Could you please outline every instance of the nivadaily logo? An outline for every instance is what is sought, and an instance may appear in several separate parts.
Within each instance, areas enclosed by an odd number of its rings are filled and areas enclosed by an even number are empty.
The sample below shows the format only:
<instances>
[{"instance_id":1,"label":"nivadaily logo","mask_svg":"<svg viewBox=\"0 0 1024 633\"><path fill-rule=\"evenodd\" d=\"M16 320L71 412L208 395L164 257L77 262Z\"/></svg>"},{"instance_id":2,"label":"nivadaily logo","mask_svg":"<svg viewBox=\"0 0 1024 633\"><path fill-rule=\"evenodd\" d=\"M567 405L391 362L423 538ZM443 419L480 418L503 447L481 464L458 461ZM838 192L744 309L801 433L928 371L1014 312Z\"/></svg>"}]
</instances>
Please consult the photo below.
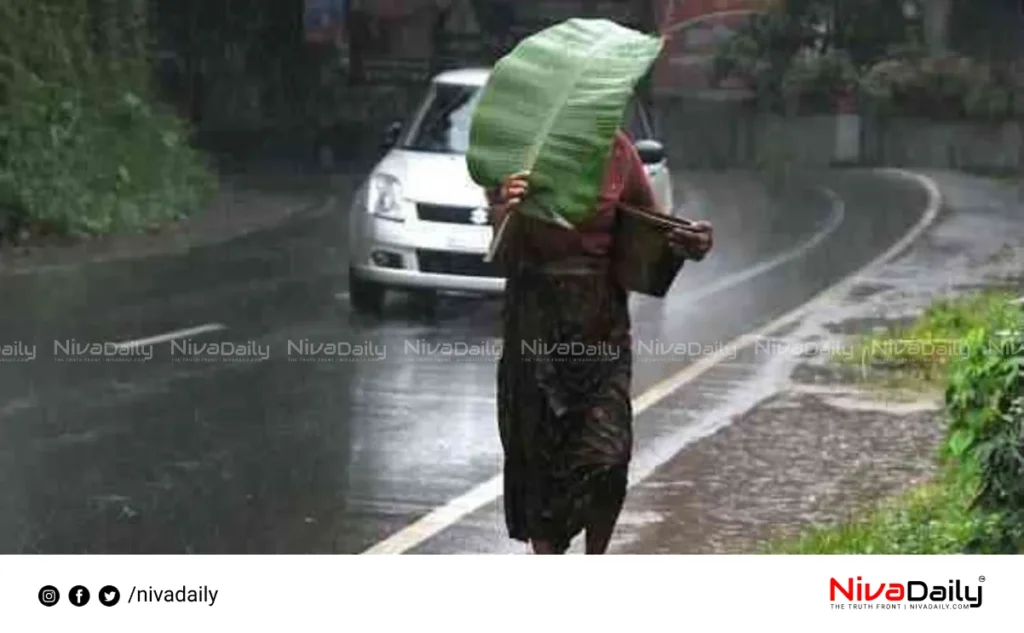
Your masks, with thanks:
<instances>
[{"instance_id":1,"label":"nivadaily logo","mask_svg":"<svg viewBox=\"0 0 1024 633\"><path fill-rule=\"evenodd\" d=\"M956 580L949 580L947 585L933 585L923 581L889 582L873 583L864 581L862 576L840 580L830 578L830 599L834 607L841 606L843 601L850 603L853 608L910 609L955 609L978 608L982 606L982 584L985 580L984 576L979 577L978 584L972 585Z\"/></svg>"}]
</instances>

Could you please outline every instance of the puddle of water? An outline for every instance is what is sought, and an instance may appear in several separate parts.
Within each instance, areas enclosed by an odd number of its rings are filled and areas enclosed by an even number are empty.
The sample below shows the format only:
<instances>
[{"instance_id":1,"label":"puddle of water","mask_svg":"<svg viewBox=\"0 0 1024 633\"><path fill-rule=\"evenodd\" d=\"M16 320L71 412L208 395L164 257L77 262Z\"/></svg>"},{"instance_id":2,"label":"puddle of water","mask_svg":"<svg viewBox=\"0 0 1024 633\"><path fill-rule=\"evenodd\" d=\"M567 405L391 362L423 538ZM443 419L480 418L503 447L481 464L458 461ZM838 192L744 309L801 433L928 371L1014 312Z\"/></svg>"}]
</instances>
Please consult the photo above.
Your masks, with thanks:
<instances>
[{"instance_id":1,"label":"puddle of water","mask_svg":"<svg viewBox=\"0 0 1024 633\"><path fill-rule=\"evenodd\" d=\"M933 399L919 399L908 402L901 402L897 400L876 400L854 397L828 397L821 400L826 406L847 411L875 412L898 416L902 416L919 413L941 411L942 403Z\"/></svg>"},{"instance_id":2,"label":"puddle of water","mask_svg":"<svg viewBox=\"0 0 1024 633\"><path fill-rule=\"evenodd\" d=\"M864 299L880 293L892 290L893 286L886 284L860 283L851 290L849 297L852 299Z\"/></svg>"},{"instance_id":3,"label":"puddle of water","mask_svg":"<svg viewBox=\"0 0 1024 633\"><path fill-rule=\"evenodd\" d=\"M908 316L896 318L879 316L865 317L848 319L838 323L831 323L825 326L827 331L832 334L851 335L859 335L867 333L883 333L890 329L897 329L910 326L917 316Z\"/></svg>"}]
</instances>

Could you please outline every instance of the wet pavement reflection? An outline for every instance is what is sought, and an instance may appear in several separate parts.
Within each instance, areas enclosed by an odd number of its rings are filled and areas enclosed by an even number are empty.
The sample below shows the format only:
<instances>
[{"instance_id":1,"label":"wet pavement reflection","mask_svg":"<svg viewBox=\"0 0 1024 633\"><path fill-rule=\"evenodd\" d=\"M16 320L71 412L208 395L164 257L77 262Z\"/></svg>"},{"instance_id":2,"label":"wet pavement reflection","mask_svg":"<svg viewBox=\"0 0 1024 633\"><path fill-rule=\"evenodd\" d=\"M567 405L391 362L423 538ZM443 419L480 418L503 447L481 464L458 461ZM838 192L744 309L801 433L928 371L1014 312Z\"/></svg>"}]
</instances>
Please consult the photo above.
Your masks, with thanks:
<instances>
[{"instance_id":1,"label":"wet pavement reflection","mask_svg":"<svg viewBox=\"0 0 1024 633\"><path fill-rule=\"evenodd\" d=\"M194 251L187 257L95 266L36 277L0 278L0 340L37 349L37 359L0 363L0 552L192 553L359 552L500 471L500 453L494 418L494 354L499 304L495 299L444 298L430 314L417 302L398 295L380 318L352 315L345 300L344 207L324 217L299 218L280 231ZM837 197L809 187L775 198L749 174L681 175L677 198L691 200L687 213L716 223L716 253L704 263L687 267L666 301L634 297L635 338L712 349L792 308L889 247L917 218L925 196L912 182L853 171L818 175L807 181L826 185ZM169 343L153 344L151 357L87 360L72 343L134 340L205 324L218 326L186 341L196 346L173 352ZM637 360L634 389L637 394L695 360L691 354ZM444 344L466 344L480 355L444 358ZM637 421L639 450L660 440ZM464 551L469 545L448 537L436 551ZM472 544L472 551L502 550L497 540ZM332 354L324 343L363 352ZM54 340L65 342L55 359Z\"/></svg>"}]
</instances>

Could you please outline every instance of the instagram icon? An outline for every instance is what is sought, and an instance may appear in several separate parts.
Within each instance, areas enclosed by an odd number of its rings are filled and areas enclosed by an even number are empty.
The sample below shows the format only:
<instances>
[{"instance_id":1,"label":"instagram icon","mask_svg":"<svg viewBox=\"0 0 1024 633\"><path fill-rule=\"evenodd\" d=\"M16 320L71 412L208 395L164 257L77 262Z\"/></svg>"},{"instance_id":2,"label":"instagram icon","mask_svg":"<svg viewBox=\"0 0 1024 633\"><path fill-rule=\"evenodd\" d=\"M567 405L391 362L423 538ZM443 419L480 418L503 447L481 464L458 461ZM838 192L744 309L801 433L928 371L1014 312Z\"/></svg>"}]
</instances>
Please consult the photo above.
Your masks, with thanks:
<instances>
[{"instance_id":1,"label":"instagram icon","mask_svg":"<svg viewBox=\"0 0 1024 633\"><path fill-rule=\"evenodd\" d=\"M39 602L44 606L51 607L57 604L60 599L60 594L56 587L47 585L41 588L38 593Z\"/></svg>"}]
</instances>

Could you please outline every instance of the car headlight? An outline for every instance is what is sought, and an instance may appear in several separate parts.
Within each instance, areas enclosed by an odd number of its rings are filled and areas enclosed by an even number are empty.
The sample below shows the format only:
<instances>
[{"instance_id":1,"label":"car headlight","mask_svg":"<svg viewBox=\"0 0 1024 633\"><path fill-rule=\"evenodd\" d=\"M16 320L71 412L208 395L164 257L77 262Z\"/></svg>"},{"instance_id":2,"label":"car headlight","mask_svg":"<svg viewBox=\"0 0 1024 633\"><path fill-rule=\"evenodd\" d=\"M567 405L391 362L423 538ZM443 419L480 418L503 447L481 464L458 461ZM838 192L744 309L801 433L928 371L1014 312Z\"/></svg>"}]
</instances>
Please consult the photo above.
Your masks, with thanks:
<instances>
[{"instance_id":1,"label":"car headlight","mask_svg":"<svg viewBox=\"0 0 1024 633\"><path fill-rule=\"evenodd\" d=\"M382 218L400 222L405 220L403 210L401 185L398 179L388 174L376 174L370 178L367 188L367 209L370 214Z\"/></svg>"}]
</instances>

